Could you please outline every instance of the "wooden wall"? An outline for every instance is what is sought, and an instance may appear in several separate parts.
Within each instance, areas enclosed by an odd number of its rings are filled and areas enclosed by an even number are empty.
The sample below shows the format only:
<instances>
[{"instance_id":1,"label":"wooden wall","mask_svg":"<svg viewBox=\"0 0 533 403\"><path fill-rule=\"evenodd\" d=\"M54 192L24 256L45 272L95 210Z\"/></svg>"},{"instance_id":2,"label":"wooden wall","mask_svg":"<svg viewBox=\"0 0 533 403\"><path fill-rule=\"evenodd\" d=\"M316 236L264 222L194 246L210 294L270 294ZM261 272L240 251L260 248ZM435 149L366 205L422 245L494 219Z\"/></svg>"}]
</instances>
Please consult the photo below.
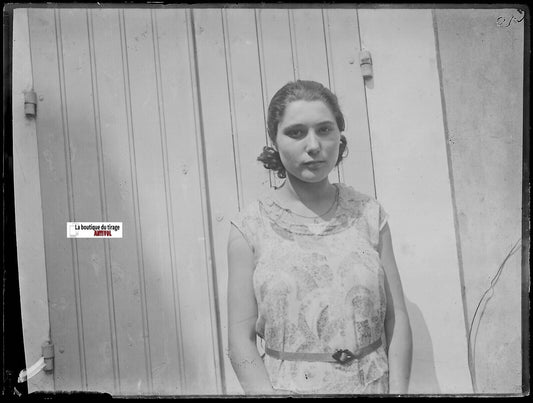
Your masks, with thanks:
<instances>
[{"instance_id":1,"label":"wooden wall","mask_svg":"<svg viewBox=\"0 0 533 403\"><path fill-rule=\"evenodd\" d=\"M346 115L350 156L333 176L374 195L373 175L365 95L358 62L359 42L356 10L218 9L31 9L27 10L34 86L39 98L36 122L51 333L56 353L55 390L95 390L118 394L188 394L237 393L241 392L226 355L226 244L230 218L263 190L278 182L255 159L268 140L265 128L267 104L276 90L294 78L318 80L334 89ZM66 221L122 221L123 239L66 239Z\"/></svg>"}]
</instances>

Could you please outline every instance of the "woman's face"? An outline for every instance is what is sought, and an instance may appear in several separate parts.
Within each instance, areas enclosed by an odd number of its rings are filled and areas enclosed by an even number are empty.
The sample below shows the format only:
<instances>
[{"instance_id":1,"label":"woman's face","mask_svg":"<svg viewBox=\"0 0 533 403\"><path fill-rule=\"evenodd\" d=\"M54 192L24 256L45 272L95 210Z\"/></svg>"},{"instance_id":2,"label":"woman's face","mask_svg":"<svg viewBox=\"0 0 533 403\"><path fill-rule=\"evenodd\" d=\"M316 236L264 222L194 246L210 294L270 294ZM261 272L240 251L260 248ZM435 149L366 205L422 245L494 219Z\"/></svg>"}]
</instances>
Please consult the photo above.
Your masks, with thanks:
<instances>
[{"instance_id":1,"label":"woman's face","mask_svg":"<svg viewBox=\"0 0 533 403\"><path fill-rule=\"evenodd\" d=\"M282 119L278 125L276 144L282 162L288 174L302 181L315 183L324 180L335 166L338 158L340 139L340 132L333 114L328 106L323 101L310 101L298 100L290 103L286 108Z\"/></svg>"}]
</instances>

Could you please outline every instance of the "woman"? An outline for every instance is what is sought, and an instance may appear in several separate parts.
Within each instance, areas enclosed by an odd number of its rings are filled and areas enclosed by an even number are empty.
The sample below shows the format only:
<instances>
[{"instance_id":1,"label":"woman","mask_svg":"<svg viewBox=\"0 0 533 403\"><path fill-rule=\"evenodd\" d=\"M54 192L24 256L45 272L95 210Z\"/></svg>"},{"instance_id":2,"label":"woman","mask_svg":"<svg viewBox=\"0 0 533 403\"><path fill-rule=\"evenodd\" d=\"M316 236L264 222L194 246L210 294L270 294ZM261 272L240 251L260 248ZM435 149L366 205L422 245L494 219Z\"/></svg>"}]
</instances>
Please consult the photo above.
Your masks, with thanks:
<instances>
[{"instance_id":1,"label":"woman","mask_svg":"<svg viewBox=\"0 0 533 403\"><path fill-rule=\"evenodd\" d=\"M322 85L312 81L297 81L286 84L274 96L268 108L268 133L275 148L265 147L258 160L285 180L281 186L268 192L241 212L232 223L228 244L229 277L228 282L229 356L240 383L247 394L308 393L317 394L406 393L410 375L412 336L385 211L376 200L340 183L330 183L328 176L341 160L346 149L346 140L342 133L345 123L335 95ZM264 342L265 354L261 357L256 342L257 334Z\"/></svg>"}]
</instances>

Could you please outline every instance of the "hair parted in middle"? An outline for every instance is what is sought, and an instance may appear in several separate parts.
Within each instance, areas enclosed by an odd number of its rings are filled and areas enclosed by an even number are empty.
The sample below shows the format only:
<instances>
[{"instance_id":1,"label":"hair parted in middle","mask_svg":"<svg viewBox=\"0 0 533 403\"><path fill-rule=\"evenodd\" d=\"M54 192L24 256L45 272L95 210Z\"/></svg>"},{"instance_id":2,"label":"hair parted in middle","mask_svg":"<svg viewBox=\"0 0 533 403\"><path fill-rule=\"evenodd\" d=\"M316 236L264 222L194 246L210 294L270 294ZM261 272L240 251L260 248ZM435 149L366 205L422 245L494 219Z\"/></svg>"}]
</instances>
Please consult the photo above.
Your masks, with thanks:
<instances>
[{"instance_id":1,"label":"hair parted in middle","mask_svg":"<svg viewBox=\"0 0 533 403\"><path fill-rule=\"evenodd\" d=\"M278 127L288 105L292 102L300 100L309 101L322 101L331 111L334 117L340 132L345 131L345 121L339 105L337 97L327 88L318 82L305 80L298 80L288 83L278 90L271 100L268 108L267 125L268 136L275 145ZM283 165L278 151L274 147L265 146L262 152L256 160L261 161L266 169L270 169L276 172L279 178L286 178L286 171ZM338 160L335 165L338 165L347 154L347 142L345 136L341 134Z\"/></svg>"}]
</instances>

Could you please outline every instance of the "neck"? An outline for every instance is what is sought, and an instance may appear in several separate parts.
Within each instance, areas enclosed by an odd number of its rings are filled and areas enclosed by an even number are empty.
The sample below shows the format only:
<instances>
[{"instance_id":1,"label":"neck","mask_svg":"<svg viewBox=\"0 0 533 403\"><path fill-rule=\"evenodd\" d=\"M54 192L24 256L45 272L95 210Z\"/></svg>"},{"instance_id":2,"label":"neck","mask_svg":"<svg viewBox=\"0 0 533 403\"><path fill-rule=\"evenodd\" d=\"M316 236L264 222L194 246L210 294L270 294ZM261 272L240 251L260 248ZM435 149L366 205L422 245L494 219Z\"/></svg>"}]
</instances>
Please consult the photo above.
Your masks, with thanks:
<instances>
[{"instance_id":1,"label":"neck","mask_svg":"<svg viewBox=\"0 0 533 403\"><path fill-rule=\"evenodd\" d=\"M327 177L323 180L315 183L302 181L288 174L287 175L287 179L284 186L289 196L295 197L305 204L309 206L330 198L334 195L336 190Z\"/></svg>"}]
</instances>

